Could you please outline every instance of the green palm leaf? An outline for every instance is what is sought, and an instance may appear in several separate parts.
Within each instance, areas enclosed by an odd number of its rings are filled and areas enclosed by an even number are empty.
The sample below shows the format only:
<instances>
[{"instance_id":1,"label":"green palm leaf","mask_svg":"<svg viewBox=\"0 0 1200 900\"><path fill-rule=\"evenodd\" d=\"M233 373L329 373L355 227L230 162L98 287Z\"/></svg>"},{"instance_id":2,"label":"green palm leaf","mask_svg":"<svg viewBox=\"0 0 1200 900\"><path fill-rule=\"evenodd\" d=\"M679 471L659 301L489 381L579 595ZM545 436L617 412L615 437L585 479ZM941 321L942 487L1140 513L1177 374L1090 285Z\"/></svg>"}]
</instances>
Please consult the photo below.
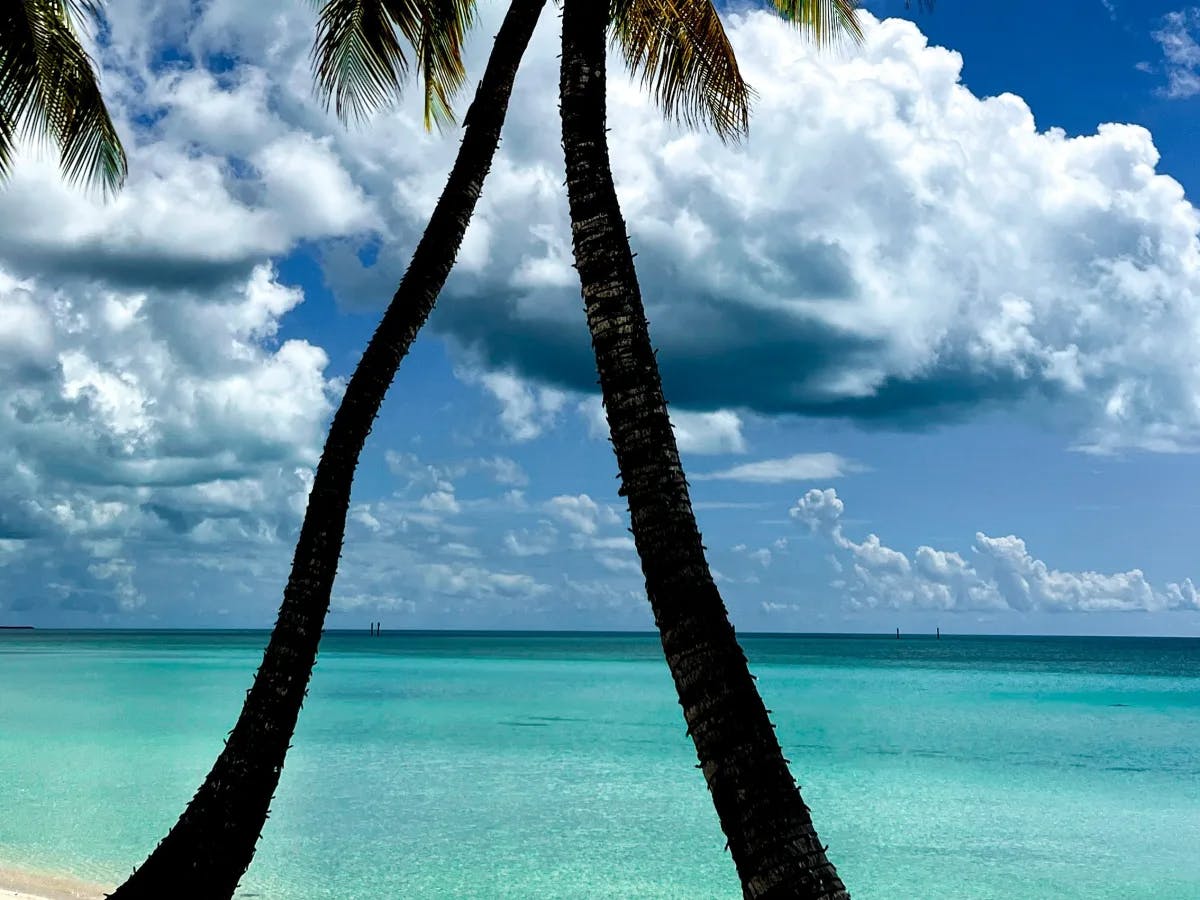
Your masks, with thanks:
<instances>
[{"instance_id":1,"label":"green palm leaf","mask_svg":"<svg viewBox=\"0 0 1200 900\"><path fill-rule=\"evenodd\" d=\"M474 20L474 0L326 0L320 9L312 55L317 89L327 106L332 105L339 118L361 120L375 110L399 100L410 69L409 51L415 52L416 68L424 81L426 126L452 121L451 100L466 79L461 54L465 33Z\"/></svg>"},{"instance_id":2,"label":"green palm leaf","mask_svg":"<svg viewBox=\"0 0 1200 900\"><path fill-rule=\"evenodd\" d=\"M710 125L723 140L735 139L747 130L752 92L740 73L734 52L711 0L617 0L612 7L614 43L620 47L631 69L669 117L679 120L690 126Z\"/></svg>"},{"instance_id":3,"label":"green palm leaf","mask_svg":"<svg viewBox=\"0 0 1200 900\"><path fill-rule=\"evenodd\" d=\"M424 124L427 131L435 123L440 126L454 122L451 104L454 95L463 85L466 75L462 60L462 51L466 30L474 23L474 0L425 0L418 49L418 67L422 74L424 85Z\"/></svg>"},{"instance_id":4,"label":"green palm leaf","mask_svg":"<svg viewBox=\"0 0 1200 900\"><path fill-rule=\"evenodd\" d=\"M22 137L38 142L51 141L59 147L61 165L68 178L89 185L99 183L107 193L119 189L127 176L127 159L100 92L92 62L79 41L74 21L99 18L99 6L92 0L10 0L0 7L0 178L10 174L17 138Z\"/></svg>"},{"instance_id":5,"label":"green palm leaf","mask_svg":"<svg viewBox=\"0 0 1200 900\"><path fill-rule=\"evenodd\" d=\"M856 43L862 43L863 35L856 15L858 4L857 0L774 0L774 5L784 18L800 27L819 45L826 46L847 37ZM919 0L924 4L928 0Z\"/></svg>"}]
</instances>

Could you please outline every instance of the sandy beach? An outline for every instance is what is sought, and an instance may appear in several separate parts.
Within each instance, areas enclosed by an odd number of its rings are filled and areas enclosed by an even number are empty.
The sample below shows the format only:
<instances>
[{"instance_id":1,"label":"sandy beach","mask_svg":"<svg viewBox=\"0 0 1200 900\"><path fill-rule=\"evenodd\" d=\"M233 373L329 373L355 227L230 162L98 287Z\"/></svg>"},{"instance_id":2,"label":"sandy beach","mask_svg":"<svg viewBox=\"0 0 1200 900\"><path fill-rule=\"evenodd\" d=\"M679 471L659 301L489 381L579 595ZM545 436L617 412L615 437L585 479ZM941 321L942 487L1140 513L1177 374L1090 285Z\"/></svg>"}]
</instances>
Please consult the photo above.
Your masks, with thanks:
<instances>
[{"instance_id":1,"label":"sandy beach","mask_svg":"<svg viewBox=\"0 0 1200 900\"><path fill-rule=\"evenodd\" d=\"M104 896L104 889L97 885L86 883L70 877L15 868L0 865L0 900L101 900Z\"/></svg>"}]
</instances>

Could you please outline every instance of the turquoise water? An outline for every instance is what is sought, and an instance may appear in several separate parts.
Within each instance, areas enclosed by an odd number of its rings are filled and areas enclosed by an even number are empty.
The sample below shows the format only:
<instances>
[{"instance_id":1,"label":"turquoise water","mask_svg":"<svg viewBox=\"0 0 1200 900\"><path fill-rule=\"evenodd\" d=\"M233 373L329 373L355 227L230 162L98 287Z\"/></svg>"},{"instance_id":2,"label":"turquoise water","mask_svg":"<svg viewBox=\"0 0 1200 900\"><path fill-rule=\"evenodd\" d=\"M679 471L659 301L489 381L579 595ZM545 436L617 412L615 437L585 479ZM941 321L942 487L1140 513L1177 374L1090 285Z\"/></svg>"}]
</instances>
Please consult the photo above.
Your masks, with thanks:
<instances>
[{"instance_id":1,"label":"turquoise water","mask_svg":"<svg viewBox=\"0 0 1200 900\"><path fill-rule=\"evenodd\" d=\"M258 856L238 896L277 898L737 898L738 886L653 635L327 634L310 695ZM1198 898L1200 890L1200 641L1163 639L949 638L941 640L742 636L822 837L856 900L971 898ZM0 633L0 860L115 884L168 828L202 778L233 721L266 639L266 633Z\"/></svg>"}]
</instances>

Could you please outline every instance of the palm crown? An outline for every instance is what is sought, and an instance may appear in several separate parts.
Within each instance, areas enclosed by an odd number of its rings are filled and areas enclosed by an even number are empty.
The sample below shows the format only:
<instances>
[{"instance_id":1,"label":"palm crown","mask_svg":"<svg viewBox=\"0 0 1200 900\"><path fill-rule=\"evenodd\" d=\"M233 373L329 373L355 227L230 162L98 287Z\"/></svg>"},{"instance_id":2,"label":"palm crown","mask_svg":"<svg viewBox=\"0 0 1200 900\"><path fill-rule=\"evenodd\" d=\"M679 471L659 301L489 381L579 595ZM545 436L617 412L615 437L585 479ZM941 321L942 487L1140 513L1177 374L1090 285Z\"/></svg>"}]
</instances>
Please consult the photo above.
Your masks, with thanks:
<instances>
[{"instance_id":1,"label":"palm crown","mask_svg":"<svg viewBox=\"0 0 1200 900\"><path fill-rule=\"evenodd\" d=\"M453 122L452 99L466 79L461 54L464 36L475 19L475 0L328 0L321 7L312 58L319 92L342 119L359 119L400 96L411 67L410 52L424 88L426 127ZM611 33L631 70L668 116L691 126L709 126L724 140L738 139L748 128L752 90L740 73L736 57L712 0L610 0ZM821 45L847 37L858 42L862 36L856 17L857 0L772 0L777 11Z\"/></svg>"},{"instance_id":2,"label":"palm crown","mask_svg":"<svg viewBox=\"0 0 1200 900\"><path fill-rule=\"evenodd\" d=\"M107 191L115 191L123 184L127 171L126 156L101 95L92 63L79 40L78 26L89 18L96 20L100 12L95 0L11 0L0 5L0 178L10 174L17 141L22 137L55 143L60 153L60 165L69 178L89 184L99 183Z\"/></svg>"}]
</instances>

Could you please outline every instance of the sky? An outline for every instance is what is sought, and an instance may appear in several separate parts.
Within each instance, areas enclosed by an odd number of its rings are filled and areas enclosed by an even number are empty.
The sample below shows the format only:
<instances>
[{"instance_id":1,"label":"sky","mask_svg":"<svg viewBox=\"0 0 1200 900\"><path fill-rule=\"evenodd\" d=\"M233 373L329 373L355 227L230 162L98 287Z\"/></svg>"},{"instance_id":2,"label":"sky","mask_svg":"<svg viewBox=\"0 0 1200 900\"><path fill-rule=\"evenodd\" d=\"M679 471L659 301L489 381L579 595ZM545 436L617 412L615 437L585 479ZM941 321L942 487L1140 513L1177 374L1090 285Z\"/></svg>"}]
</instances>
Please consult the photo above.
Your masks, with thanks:
<instances>
[{"instance_id":1,"label":"sky","mask_svg":"<svg viewBox=\"0 0 1200 900\"><path fill-rule=\"evenodd\" d=\"M725 5L725 25L757 95L749 137L735 147L666 121L612 57L609 91L613 163L676 431L711 567L740 630L1200 635L1196 518L1200 503L1200 164L1194 155L1200 101L1200 8L1149 0L940 2L932 13L881 0L865 5L865 44L821 53L756 3ZM308 64L315 12L296 0L113 0L91 46L131 162L128 185L111 201L63 183L49 154L29 149L0 193L0 623L60 627L266 627L273 621L327 421L436 201L461 135L422 132L417 92L363 124L346 129L315 98ZM570 248L557 120L557 11L549 4L519 75L500 150L446 291L397 378L361 461L328 627L646 629L652 625L601 410ZM480 74L504 5L485 1L467 52L472 78Z\"/></svg>"}]
</instances>

